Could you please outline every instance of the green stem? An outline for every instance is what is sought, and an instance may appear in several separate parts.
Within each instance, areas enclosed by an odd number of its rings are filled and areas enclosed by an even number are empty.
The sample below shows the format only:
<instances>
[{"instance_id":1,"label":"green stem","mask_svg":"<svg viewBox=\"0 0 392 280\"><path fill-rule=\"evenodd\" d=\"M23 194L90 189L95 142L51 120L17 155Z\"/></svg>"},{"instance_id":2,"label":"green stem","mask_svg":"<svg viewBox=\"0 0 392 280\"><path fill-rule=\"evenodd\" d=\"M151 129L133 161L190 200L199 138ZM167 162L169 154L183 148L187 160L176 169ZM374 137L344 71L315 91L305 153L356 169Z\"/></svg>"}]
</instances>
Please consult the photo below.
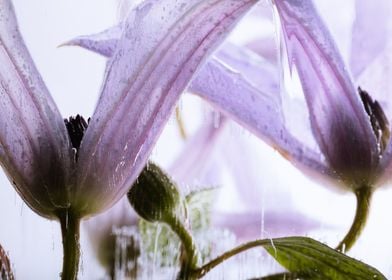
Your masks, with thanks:
<instances>
[{"instance_id":1,"label":"green stem","mask_svg":"<svg viewBox=\"0 0 392 280\"><path fill-rule=\"evenodd\" d=\"M366 223L368 217L370 206L370 202L372 195L372 188L366 186L354 191L357 199L357 205L356 212L354 220L350 229L344 238L339 244L336 248L336 250L341 251L345 251L346 252L351 249L354 244L357 240L362 232Z\"/></svg>"},{"instance_id":2,"label":"green stem","mask_svg":"<svg viewBox=\"0 0 392 280\"><path fill-rule=\"evenodd\" d=\"M167 222L167 223L180 239L185 251L185 255L182 260L181 269L179 274L178 279L191 279L190 272L197 269L199 262L199 257L200 255L195 242L192 236L185 226L183 222L177 217L171 217Z\"/></svg>"},{"instance_id":3,"label":"green stem","mask_svg":"<svg viewBox=\"0 0 392 280\"><path fill-rule=\"evenodd\" d=\"M80 236L80 218L73 214L71 210L67 209L59 214L59 218L61 226L64 256L63 257L63 269L61 275L61 280L76 280L79 266L80 250L79 240Z\"/></svg>"},{"instance_id":4,"label":"green stem","mask_svg":"<svg viewBox=\"0 0 392 280\"><path fill-rule=\"evenodd\" d=\"M248 242L237 247L231 250L226 252L203 266L191 272L191 274L194 279L198 279L202 277L215 267L231 257L232 257L242 252L255 247L260 246L264 246L271 243L271 239L264 239L262 240L256 240Z\"/></svg>"}]
</instances>

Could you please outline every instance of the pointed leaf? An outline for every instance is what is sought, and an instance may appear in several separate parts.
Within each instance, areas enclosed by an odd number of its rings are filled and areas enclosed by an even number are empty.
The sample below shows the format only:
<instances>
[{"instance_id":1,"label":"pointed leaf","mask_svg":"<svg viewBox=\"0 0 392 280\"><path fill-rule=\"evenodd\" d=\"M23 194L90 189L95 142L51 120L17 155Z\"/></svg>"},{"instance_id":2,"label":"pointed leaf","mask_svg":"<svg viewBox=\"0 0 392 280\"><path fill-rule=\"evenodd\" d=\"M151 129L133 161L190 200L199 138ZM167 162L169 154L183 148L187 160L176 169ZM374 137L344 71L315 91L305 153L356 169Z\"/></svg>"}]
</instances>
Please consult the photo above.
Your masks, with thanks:
<instances>
[{"instance_id":1,"label":"pointed leaf","mask_svg":"<svg viewBox=\"0 0 392 280\"><path fill-rule=\"evenodd\" d=\"M343 280L350 279L354 280L371 279L388 279L376 269L360 261L354 259L310 238L304 237L287 237L283 238L272 239L270 243L263 246L279 263L291 272L295 274L302 279L320 279Z\"/></svg>"},{"instance_id":2,"label":"pointed leaf","mask_svg":"<svg viewBox=\"0 0 392 280\"><path fill-rule=\"evenodd\" d=\"M193 191L185 197L188 207L188 217L191 222L192 227L191 228L193 232L198 231L196 232L201 232L205 231L210 227L211 223L211 216L213 208L213 204L218 192L218 188L214 187L205 188Z\"/></svg>"}]
</instances>

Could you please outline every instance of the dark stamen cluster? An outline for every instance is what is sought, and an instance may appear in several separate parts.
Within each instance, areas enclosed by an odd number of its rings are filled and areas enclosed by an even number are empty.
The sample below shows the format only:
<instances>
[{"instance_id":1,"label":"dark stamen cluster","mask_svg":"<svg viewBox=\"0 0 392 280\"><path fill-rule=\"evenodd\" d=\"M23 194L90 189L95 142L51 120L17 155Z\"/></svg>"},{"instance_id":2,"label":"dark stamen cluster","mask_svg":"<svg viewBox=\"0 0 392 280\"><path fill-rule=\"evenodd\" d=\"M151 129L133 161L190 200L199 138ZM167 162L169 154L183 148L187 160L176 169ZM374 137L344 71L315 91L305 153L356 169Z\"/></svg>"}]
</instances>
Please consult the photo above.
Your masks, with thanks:
<instances>
[{"instance_id":1,"label":"dark stamen cluster","mask_svg":"<svg viewBox=\"0 0 392 280\"><path fill-rule=\"evenodd\" d=\"M381 153L385 150L390 138L390 132L389 123L381 106L377 101L372 99L368 93L360 88L358 88L359 93L366 112L369 116L373 130L379 145L380 145Z\"/></svg>"},{"instance_id":2,"label":"dark stamen cluster","mask_svg":"<svg viewBox=\"0 0 392 280\"><path fill-rule=\"evenodd\" d=\"M64 119L65 125L67 129L70 140L72 145L76 150L78 152L85 132L88 126L88 124L82 116L78 115L74 117L70 117L69 119Z\"/></svg>"}]
</instances>

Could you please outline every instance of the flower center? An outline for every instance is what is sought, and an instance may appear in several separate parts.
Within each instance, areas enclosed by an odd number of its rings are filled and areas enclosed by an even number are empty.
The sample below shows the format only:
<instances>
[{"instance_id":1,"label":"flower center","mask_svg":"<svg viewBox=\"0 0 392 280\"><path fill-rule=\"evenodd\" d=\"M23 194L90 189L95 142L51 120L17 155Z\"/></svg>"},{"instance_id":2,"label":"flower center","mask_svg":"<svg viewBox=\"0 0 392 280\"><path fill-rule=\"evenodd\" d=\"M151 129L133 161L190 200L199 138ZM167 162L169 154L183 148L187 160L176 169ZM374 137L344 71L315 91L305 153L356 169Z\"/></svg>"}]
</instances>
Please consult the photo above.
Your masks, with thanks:
<instances>
[{"instance_id":1,"label":"flower center","mask_svg":"<svg viewBox=\"0 0 392 280\"><path fill-rule=\"evenodd\" d=\"M389 141L390 137L390 130L389 123L381 106L377 101L372 99L370 95L365 91L360 88L358 88L359 93L366 112L369 115L374 134L376 137L380 150L380 154L383 153Z\"/></svg>"},{"instance_id":2,"label":"flower center","mask_svg":"<svg viewBox=\"0 0 392 280\"><path fill-rule=\"evenodd\" d=\"M78 115L74 116L76 117L69 117L69 119L64 119L64 122L67 129L67 131L73 147L76 151L76 159L77 161L78 153L79 149L85 132L88 126L89 118L86 123L86 121L82 116Z\"/></svg>"}]
</instances>

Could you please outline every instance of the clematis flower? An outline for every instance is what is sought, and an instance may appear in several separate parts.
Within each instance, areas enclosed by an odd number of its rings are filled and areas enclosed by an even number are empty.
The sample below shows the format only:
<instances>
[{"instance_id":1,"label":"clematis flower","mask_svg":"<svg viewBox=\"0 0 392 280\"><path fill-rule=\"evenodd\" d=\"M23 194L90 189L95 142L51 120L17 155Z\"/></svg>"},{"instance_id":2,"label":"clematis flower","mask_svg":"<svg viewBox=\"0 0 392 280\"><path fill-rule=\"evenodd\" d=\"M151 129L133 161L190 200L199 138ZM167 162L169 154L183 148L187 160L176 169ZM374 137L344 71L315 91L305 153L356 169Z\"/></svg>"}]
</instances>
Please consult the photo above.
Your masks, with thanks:
<instances>
[{"instance_id":1,"label":"clematis flower","mask_svg":"<svg viewBox=\"0 0 392 280\"><path fill-rule=\"evenodd\" d=\"M318 14L310 0L275 0L274 3L281 23L285 46L282 54L287 56L291 74L297 73L301 83L305 102L301 104L292 104L291 113L300 115L307 110L307 121L312 133L310 142L306 140L306 133L301 134L302 140L290 132L289 119L285 118L285 104L282 99L275 97L277 102L271 105L271 101L263 101L266 107L264 117L256 117L262 107L257 102L263 96L255 90L244 90L239 94L229 95L224 82L217 83L207 79L201 80L197 89L198 93L211 102L218 108L238 120L272 145L304 172L312 176L316 175L328 183L353 192L357 198L357 209L353 224L347 234L336 249L347 250L354 244L365 224L372 192L383 182L389 171L391 159L390 151L391 147L389 122L380 103L372 99L371 95L361 88L357 89L330 34ZM383 41L377 36L367 52L360 49L358 64L354 62L358 54L352 53L352 67L355 74L364 71L366 64L372 61L383 48ZM365 35L358 35L359 23L362 19L371 22L370 15L357 18L354 30L357 30L353 39L353 50L357 52L358 37L363 40ZM253 67L249 63L246 70L237 66L238 71L245 73L258 73L263 66ZM357 1L357 12L365 10L367 5L364 1ZM272 92L267 93L269 98L274 98ZM212 68L210 75L218 72ZM306 121L306 118L300 118L301 121Z\"/></svg>"},{"instance_id":2,"label":"clematis flower","mask_svg":"<svg viewBox=\"0 0 392 280\"><path fill-rule=\"evenodd\" d=\"M303 133L303 142L291 134L287 119L281 117L285 110L283 102L276 102L274 106L269 106L268 117L255 118L257 109L255 101L261 96L255 92L241 91L241 100L248 101L243 104L227 94L222 98L222 92L226 92L224 82L219 89L216 83L206 80L204 85L200 84L198 92L220 109L233 116L281 151L284 155L303 171L312 175L316 174L341 189L354 192L357 198L357 209L353 224L345 237L338 246L338 250L349 250L358 237L366 221L372 191L381 184L390 167L391 155L390 129L388 120L380 104L372 98L370 94L360 88L357 89L330 34L318 14L310 0L275 0L274 3L280 19L285 45L283 52L287 57L292 75L298 74L306 103L298 105L291 112L297 115L307 110L308 123L312 133L312 142L316 145L310 145ZM368 52L360 51L358 64L352 63L353 71L361 71L377 54L382 48L383 41L377 38ZM363 1L358 1L357 11L363 10L368 5ZM357 50L358 30L354 37L353 50ZM251 70L248 66L247 71L255 72L260 70L255 67ZM358 29L358 22L363 18L359 17L353 29ZM369 22L371 21L369 17L363 17ZM357 54L352 53L353 61ZM365 35L358 36L363 40ZM273 128L269 132L270 124Z\"/></svg>"},{"instance_id":3,"label":"clematis flower","mask_svg":"<svg viewBox=\"0 0 392 280\"><path fill-rule=\"evenodd\" d=\"M0 162L15 188L32 210L47 218L60 220L63 234L64 260L62 279L76 279L79 257L79 220L108 209L126 193L145 163L179 96L184 90L199 66L236 23L257 1L253 0L223 0L219 1L201 0L182 1L162 0L146 0L132 10L124 23L120 39L108 64L98 103L89 125L80 117L72 118L64 122L56 106L34 64L19 32L11 0L1 0L0 8Z\"/></svg>"},{"instance_id":4,"label":"clematis flower","mask_svg":"<svg viewBox=\"0 0 392 280\"><path fill-rule=\"evenodd\" d=\"M357 211L352 227L336 249L348 250L358 237L366 221L371 195L375 188L381 184L390 166L391 154L390 129L388 121L380 104L372 99L371 95L362 89L355 86L336 46L331 36L318 15L311 1L305 0L292 1L284 0L274 1L281 23L289 66L292 74L296 72L300 80L306 103L301 105L294 114L301 114L301 110L307 109L313 140L315 147L308 146L306 140L300 145L287 146L281 141L287 138L290 129L283 129L272 135L256 129L269 124L262 119L252 120L237 106L235 111L227 108L240 102L227 98L221 98L220 92L224 92L223 85L220 90L207 81L205 86L199 92L211 92L204 89L216 89L214 99L216 106L239 119L257 132L261 137L271 141L289 159L296 163L303 171L317 173L335 185L355 193L357 200ZM360 71L382 48L382 41L377 38L367 54L360 54L358 64L353 64L353 71ZM277 103L275 117L273 123L277 129L285 126L279 114L285 110L281 103ZM359 0L357 11L363 9L366 4ZM248 101L242 109L253 107L254 102ZM210 100L212 95L204 94L205 98ZM242 99L253 97L251 93ZM354 47L355 42L358 31L354 37ZM357 18L357 23L363 18ZM355 58L357 54L351 54Z\"/></svg>"},{"instance_id":5,"label":"clematis flower","mask_svg":"<svg viewBox=\"0 0 392 280\"><path fill-rule=\"evenodd\" d=\"M310 0L274 0L282 28L285 47L282 54L287 57L292 75L298 74L302 87L305 103L298 104L297 99L286 109L288 102L282 98L278 77L267 62L256 55L232 46L224 46L203 68L188 89L207 100L217 108L249 129L279 151L302 171L313 177L317 177L342 190L352 191L357 197L357 213L350 231L339 245L338 250L348 249L353 245L365 223L372 193L388 176L391 164L391 152L390 129L388 120L380 103L372 98L373 92L369 93L354 83L331 36ZM351 59L351 67L354 78L366 72L366 66L374 61L387 44L383 30L387 29L387 17L382 15L380 21L374 21L374 14L384 15L390 11L390 3L380 0L380 5L374 5L364 1L357 1L356 6L357 17L353 27L354 32ZM102 33L112 39L110 43L103 42L95 36L80 37L70 42L107 55L111 55L102 51L115 47L116 35L113 28ZM304 114L304 118L296 118L307 125L297 122L295 126L304 126L303 135L297 137L289 125L291 118ZM383 92L375 92L374 96L380 97L383 106L389 111L389 103ZM364 30L377 30L374 40L369 40ZM311 131L310 142L306 138L306 127ZM285 115L290 110L291 115Z\"/></svg>"}]
</instances>

